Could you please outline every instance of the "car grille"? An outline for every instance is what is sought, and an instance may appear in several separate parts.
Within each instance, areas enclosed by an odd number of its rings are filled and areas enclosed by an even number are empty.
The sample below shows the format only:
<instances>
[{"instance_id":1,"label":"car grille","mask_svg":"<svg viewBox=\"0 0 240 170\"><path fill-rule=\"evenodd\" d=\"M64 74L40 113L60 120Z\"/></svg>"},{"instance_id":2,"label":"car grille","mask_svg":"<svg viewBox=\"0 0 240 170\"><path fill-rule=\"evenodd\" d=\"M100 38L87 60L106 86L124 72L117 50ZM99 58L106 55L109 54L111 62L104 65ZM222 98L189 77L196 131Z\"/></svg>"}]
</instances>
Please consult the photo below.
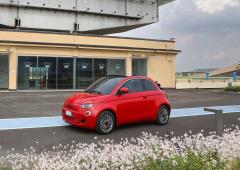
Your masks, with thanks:
<instances>
[{"instance_id":1,"label":"car grille","mask_svg":"<svg viewBox=\"0 0 240 170\"><path fill-rule=\"evenodd\" d=\"M64 106L65 108L70 109L75 109L77 107L73 105L68 103L65 103Z\"/></svg>"}]
</instances>

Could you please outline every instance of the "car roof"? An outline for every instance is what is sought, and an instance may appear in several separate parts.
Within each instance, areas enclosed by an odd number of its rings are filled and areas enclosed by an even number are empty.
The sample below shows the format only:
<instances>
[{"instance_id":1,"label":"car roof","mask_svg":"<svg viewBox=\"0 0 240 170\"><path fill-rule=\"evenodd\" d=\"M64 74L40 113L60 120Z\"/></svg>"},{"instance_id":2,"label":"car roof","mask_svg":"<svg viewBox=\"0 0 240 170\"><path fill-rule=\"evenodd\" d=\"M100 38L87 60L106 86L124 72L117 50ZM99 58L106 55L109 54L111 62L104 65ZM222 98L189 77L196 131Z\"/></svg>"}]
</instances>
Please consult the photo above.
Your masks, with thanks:
<instances>
[{"instance_id":1,"label":"car roof","mask_svg":"<svg viewBox=\"0 0 240 170\"><path fill-rule=\"evenodd\" d=\"M146 76L126 76L126 79L150 79Z\"/></svg>"},{"instance_id":2,"label":"car roof","mask_svg":"<svg viewBox=\"0 0 240 170\"><path fill-rule=\"evenodd\" d=\"M120 77L129 79L134 78L146 78L144 79L148 78L147 79L149 78L146 76L131 76L117 75L108 75L105 77L111 78L115 78Z\"/></svg>"},{"instance_id":3,"label":"car roof","mask_svg":"<svg viewBox=\"0 0 240 170\"><path fill-rule=\"evenodd\" d=\"M104 77L110 78L123 77L123 78L128 76L120 75L108 75Z\"/></svg>"}]
</instances>

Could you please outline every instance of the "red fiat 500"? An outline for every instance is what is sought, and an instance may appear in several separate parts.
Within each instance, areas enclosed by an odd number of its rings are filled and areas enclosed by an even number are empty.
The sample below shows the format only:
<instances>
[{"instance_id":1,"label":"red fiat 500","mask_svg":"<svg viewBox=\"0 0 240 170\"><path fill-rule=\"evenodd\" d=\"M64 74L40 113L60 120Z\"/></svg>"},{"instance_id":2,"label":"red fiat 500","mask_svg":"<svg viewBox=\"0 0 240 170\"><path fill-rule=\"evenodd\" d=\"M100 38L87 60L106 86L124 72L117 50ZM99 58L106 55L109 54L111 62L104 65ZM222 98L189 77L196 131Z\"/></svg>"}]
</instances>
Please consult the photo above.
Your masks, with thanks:
<instances>
[{"instance_id":1,"label":"red fiat 500","mask_svg":"<svg viewBox=\"0 0 240 170\"><path fill-rule=\"evenodd\" d=\"M62 110L62 116L64 120L70 124L81 127L93 129L96 129L99 134L107 134L113 131L114 127L124 124L145 121L155 122L161 125L167 124L170 116L170 104L165 94L154 81L149 78L140 76L131 76L127 77L123 76L107 76L98 80L91 85L83 92L72 95L65 100Z\"/></svg>"}]
</instances>

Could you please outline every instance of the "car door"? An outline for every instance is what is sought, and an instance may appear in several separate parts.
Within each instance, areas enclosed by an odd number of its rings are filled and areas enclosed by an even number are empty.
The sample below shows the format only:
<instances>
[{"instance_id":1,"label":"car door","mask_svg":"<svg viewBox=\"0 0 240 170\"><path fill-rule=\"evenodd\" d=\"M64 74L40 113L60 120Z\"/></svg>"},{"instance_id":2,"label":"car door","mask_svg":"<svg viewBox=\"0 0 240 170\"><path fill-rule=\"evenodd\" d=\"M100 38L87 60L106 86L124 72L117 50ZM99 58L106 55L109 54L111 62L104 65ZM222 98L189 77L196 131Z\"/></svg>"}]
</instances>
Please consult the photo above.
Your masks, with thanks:
<instances>
[{"instance_id":1,"label":"car door","mask_svg":"<svg viewBox=\"0 0 240 170\"><path fill-rule=\"evenodd\" d=\"M161 101L157 101L160 99L160 95L158 91L158 87L154 84L154 82L148 79L141 79L144 91L145 107L146 112L144 113L143 114L143 119L148 120L154 120L156 119L156 115L158 108L158 103Z\"/></svg>"},{"instance_id":2,"label":"car door","mask_svg":"<svg viewBox=\"0 0 240 170\"><path fill-rule=\"evenodd\" d=\"M147 111L146 103L146 97L142 84L141 79L130 79L123 83L122 85L119 89L126 87L130 90L129 91L127 94L116 95L117 101L117 103L116 108L117 106L118 121L120 124L124 123L128 123L141 121L145 119L145 115Z\"/></svg>"}]
</instances>

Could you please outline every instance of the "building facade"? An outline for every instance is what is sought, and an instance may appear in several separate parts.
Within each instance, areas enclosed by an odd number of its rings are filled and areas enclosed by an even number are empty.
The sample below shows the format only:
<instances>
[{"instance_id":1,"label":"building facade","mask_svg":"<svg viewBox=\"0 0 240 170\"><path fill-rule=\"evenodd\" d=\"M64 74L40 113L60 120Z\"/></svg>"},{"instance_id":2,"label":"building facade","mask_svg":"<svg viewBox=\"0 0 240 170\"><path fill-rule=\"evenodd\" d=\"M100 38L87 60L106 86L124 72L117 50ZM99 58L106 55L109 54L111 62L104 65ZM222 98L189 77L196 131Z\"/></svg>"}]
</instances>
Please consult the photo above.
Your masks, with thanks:
<instances>
[{"instance_id":1,"label":"building facade","mask_svg":"<svg viewBox=\"0 0 240 170\"><path fill-rule=\"evenodd\" d=\"M125 38L105 36L79 35L75 34L57 33L30 32L7 30L0 30L0 89L17 90L51 90L74 89L83 89L99 78L108 75L140 75L147 76L161 83L163 87L171 88L175 88L175 66L176 56L180 51L176 49L174 40L157 40L141 39Z\"/></svg>"}]
</instances>

